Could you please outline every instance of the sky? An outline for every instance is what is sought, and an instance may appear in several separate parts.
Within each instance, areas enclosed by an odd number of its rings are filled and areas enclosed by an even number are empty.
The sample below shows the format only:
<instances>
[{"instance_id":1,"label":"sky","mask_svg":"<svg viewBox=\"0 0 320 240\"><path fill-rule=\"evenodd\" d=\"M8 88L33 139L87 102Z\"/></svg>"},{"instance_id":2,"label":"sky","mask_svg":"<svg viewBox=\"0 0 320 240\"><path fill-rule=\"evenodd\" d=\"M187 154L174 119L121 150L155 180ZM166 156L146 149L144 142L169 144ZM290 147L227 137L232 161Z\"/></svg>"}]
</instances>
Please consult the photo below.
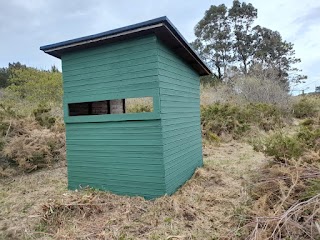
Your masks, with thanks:
<instances>
[{"instance_id":1,"label":"sky","mask_svg":"<svg viewBox=\"0 0 320 240\"><path fill-rule=\"evenodd\" d=\"M232 0L200 0L196 1L178 0L164 0L160 1L148 0L137 0L133 1L121 0L75 0L71 1L61 0L0 0L0 67L6 67L9 62L15 62L19 61L24 64L42 69L50 69L53 64L61 69L61 61L38 50L40 46L89 35L163 16L167 16L189 42L195 39L193 31L194 27L211 5L218 5L223 3L228 6L232 5ZM308 78L307 82L293 87L294 90L306 89L305 92L314 91L315 86L320 86L320 0L270 0L266 1L260 0L247 0L258 9L258 18L255 23L268 28L279 31L284 39L293 43L296 54L302 61L298 66Z\"/></svg>"}]
</instances>

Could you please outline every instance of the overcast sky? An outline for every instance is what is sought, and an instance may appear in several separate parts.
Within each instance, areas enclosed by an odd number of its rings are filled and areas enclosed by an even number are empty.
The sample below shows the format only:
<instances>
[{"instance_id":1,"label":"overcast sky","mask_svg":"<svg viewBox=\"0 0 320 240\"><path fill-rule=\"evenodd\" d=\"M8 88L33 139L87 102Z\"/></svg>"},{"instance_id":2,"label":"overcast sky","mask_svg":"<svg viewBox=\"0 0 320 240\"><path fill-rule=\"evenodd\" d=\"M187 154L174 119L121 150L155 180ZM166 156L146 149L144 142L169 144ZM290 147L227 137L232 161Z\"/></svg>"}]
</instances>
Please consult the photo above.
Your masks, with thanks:
<instances>
[{"instance_id":1,"label":"overcast sky","mask_svg":"<svg viewBox=\"0 0 320 240\"><path fill-rule=\"evenodd\" d=\"M39 50L40 46L96 33L163 16L167 16L189 42L194 39L193 29L195 25L203 16L205 11L213 4L217 5L224 3L228 6L232 5L232 0L201 0L196 1L176 0L164 0L160 1L146 0L129 1L125 0L75 0L71 1L63 0L0 0L0 67L5 67L10 62L15 62L19 61L29 66L45 69L49 69L53 64L61 68L60 60L43 53ZM258 10L258 17L256 24L279 31L285 40L294 43L297 57L301 58L302 62L299 66L309 78L305 84L299 85L295 89L310 88L306 91L314 91L315 85L320 86L320 0L314 0L252 0L247 2L251 2Z\"/></svg>"}]
</instances>

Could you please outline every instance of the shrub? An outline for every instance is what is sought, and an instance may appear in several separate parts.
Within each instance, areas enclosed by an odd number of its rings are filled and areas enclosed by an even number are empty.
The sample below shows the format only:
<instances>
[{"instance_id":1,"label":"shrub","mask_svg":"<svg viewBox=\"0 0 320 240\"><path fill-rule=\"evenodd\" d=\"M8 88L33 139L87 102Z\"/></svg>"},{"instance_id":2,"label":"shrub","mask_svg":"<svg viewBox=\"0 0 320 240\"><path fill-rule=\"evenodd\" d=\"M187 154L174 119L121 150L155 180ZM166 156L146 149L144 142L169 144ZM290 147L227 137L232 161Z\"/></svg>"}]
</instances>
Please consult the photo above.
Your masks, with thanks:
<instances>
[{"instance_id":1,"label":"shrub","mask_svg":"<svg viewBox=\"0 0 320 240\"><path fill-rule=\"evenodd\" d=\"M301 99L298 102L293 105L293 111L294 115L296 118L300 118L313 117L317 115L318 111L317 106L314 101L311 98L305 97Z\"/></svg>"},{"instance_id":2,"label":"shrub","mask_svg":"<svg viewBox=\"0 0 320 240\"><path fill-rule=\"evenodd\" d=\"M318 222L317 210L320 206L319 182L320 160L320 128L313 124L317 121L305 121L296 134L287 135L277 132L268 137L258 145L259 150L274 158L256 172L249 187L249 194L254 201L250 207L251 211L251 219L244 227L250 231L248 235L264 239L309 239L317 236L317 230L314 222Z\"/></svg>"},{"instance_id":3,"label":"shrub","mask_svg":"<svg viewBox=\"0 0 320 240\"><path fill-rule=\"evenodd\" d=\"M62 92L62 77L61 73L55 70L48 71L25 67L12 69L8 80L9 86L4 89L1 93L0 112L0 161L1 175L8 175L8 173L21 170L26 171L30 171L34 169L50 165L57 160L64 159L65 151L64 147L65 143L63 125L58 121L61 114L61 110L54 113L51 108L57 109L61 109Z\"/></svg>"},{"instance_id":4,"label":"shrub","mask_svg":"<svg viewBox=\"0 0 320 240\"><path fill-rule=\"evenodd\" d=\"M201 107L201 120L205 135L208 139L208 132L214 133L218 136L225 134L231 134L235 138L237 138L250 128L249 124L246 123L246 117L238 106L229 104L221 104L217 103L206 107Z\"/></svg>"},{"instance_id":5,"label":"shrub","mask_svg":"<svg viewBox=\"0 0 320 240\"><path fill-rule=\"evenodd\" d=\"M128 98L125 103L126 113L135 113L148 112L152 112L153 110L153 98L151 97L143 97L139 98Z\"/></svg>"},{"instance_id":6,"label":"shrub","mask_svg":"<svg viewBox=\"0 0 320 240\"><path fill-rule=\"evenodd\" d=\"M9 121L1 121L0 124L0 136L5 136L8 131L8 130L10 126L10 125Z\"/></svg>"},{"instance_id":7,"label":"shrub","mask_svg":"<svg viewBox=\"0 0 320 240\"><path fill-rule=\"evenodd\" d=\"M62 74L58 71L48 71L36 69L37 68L25 67L27 68L14 69L13 68L8 80L10 84L5 90L16 96L20 99L24 99L31 103L47 103L52 102L60 104L62 100L63 89L62 91Z\"/></svg>"},{"instance_id":8,"label":"shrub","mask_svg":"<svg viewBox=\"0 0 320 240\"><path fill-rule=\"evenodd\" d=\"M136 113L147 112L151 112L153 111L153 107L150 105L143 105L137 104L139 105L136 105L129 107L126 108L126 112L129 113Z\"/></svg>"},{"instance_id":9,"label":"shrub","mask_svg":"<svg viewBox=\"0 0 320 240\"><path fill-rule=\"evenodd\" d=\"M302 126L313 126L311 125L315 124L315 120L311 118L307 118L309 119L306 119L299 124Z\"/></svg>"},{"instance_id":10,"label":"shrub","mask_svg":"<svg viewBox=\"0 0 320 240\"><path fill-rule=\"evenodd\" d=\"M245 77L241 77L235 81L234 92L247 102L254 103L263 103L276 105L278 108L288 110L291 106L291 100L289 95L285 88L279 83L279 81L274 80L260 76L249 76Z\"/></svg>"},{"instance_id":11,"label":"shrub","mask_svg":"<svg viewBox=\"0 0 320 240\"><path fill-rule=\"evenodd\" d=\"M17 114L14 110L12 105L10 104L6 104L2 102L0 104L0 136L2 137L6 136L9 132L11 128L11 123L13 119L21 117L17 115Z\"/></svg>"},{"instance_id":12,"label":"shrub","mask_svg":"<svg viewBox=\"0 0 320 240\"><path fill-rule=\"evenodd\" d=\"M301 126L297 133L293 135L286 135L281 132L277 132L267 137L261 142L257 142L253 143L255 150L263 152L269 156L273 156L275 160L279 160L281 161L292 158L297 159L301 156L308 151L316 151L320 150L320 128L317 126L309 125L307 126Z\"/></svg>"},{"instance_id":13,"label":"shrub","mask_svg":"<svg viewBox=\"0 0 320 240\"><path fill-rule=\"evenodd\" d=\"M208 140L211 142L219 143L221 140L215 133L209 132L208 131L207 136Z\"/></svg>"},{"instance_id":14,"label":"shrub","mask_svg":"<svg viewBox=\"0 0 320 240\"><path fill-rule=\"evenodd\" d=\"M30 120L17 120L13 122L13 126L12 130L10 134L10 139L4 144L3 151L4 156L10 159L17 164L19 169L25 171L30 171L51 165L56 161L65 159L65 137L64 132L54 132L48 129L44 129Z\"/></svg>"},{"instance_id":15,"label":"shrub","mask_svg":"<svg viewBox=\"0 0 320 240\"><path fill-rule=\"evenodd\" d=\"M35 119L41 126L48 128L50 128L55 124L56 120L54 117L52 117L50 113L51 109L51 108L44 105L39 105L33 112Z\"/></svg>"},{"instance_id":16,"label":"shrub","mask_svg":"<svg viewBox=\"0 0 320 240\"><path fill-rule=\"evenodd\" d=\"M307 186L303 194L303 199L309 199L316 195L320 193L320 179L307 179L306 184Z\"/></svg>"},{"instance_id":17,"label":"shrub","mask_svg":"<svg viewBox=\"0 0 320 240\"><path fill-rule=\"evenodd\" d=\"M266 138L262 144L262 146L258 147L256 145L256 149L259 149L269 156L273 156L275 160L279 161L283 161L289 159L301 157L305 150L305 144L297 138L294 136L287 136L280 132L278 132Z\"/></svg>"},{"instance_id":18,"label":"shrub","mask_svg":"<svg viewBox=\"0 0 320 240\"><path fill-rule=\"evenodd\" d=\"M257 141L253 143L255 150L264 152L266 154L273 157L277 160L281 160L294 158L297 159L307 152L316 152L320 150L320 117L318 118L309 118L301 122L298 131L293 134L289 135L289 134L286 135L281 132L277 132L267 137L261 141Z\"/></svg>"},{"instance_id":19,"label":"shrub","mask_svg":"<svg viewBox=\"0 0 320 240\"><path fill-rule=\"evenodd\" d=\"M262 130L267 131L275 129L284 125L285 124L284 117L285 113L273 105L262 103L252 103L242 106L230 103L216 103L205 107L201 106L201 120L203 131L204 136L208 139L209 135L208 134L209 132L214 133L219 136L226 134L232 135L233 139L238 139L242 136L252 128L252 126L257 126Z\"/></svg>"},{"instance_id":20,"label":"shrub","mask_svg":"<svg viewBox=\"0 0 320 240\"><path fill-rule=\"evenodd\" d=\"M316 128L312 129L312 127L308 126L309 127L301 126L297 134L297 138L301 141L306 144L307 148L315 150L315 151L320 150L320 128Z\"/></svg>"},{"instance_id":21,"label":"shrub","mask_svg":"<svg viewBox=\"0 0 320 240\"><path fill-rule=\"evenodd\" d=\"M247 115L252 123L252 124L256 123L260 128L261 129L266 131L273 130L279 127L283 127L284 125L284 117L286 114L286 112L279 109L276 105L263 103L252 103L246 106Z\"/></svg>"}]
</instances>

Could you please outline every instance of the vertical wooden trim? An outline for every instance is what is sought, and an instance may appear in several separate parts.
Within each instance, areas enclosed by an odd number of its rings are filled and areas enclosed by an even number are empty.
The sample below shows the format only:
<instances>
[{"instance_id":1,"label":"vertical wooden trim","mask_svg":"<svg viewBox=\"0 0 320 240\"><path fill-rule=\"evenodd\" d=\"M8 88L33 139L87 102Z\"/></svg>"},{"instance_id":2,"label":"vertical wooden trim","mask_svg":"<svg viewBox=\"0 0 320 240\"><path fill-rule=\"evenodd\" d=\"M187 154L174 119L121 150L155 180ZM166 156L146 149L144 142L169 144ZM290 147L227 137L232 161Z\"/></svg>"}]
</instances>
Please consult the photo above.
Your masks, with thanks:
<instances>
[{"instance_id":1,"label":"vertical wooden trim","mask_svg":"<svg viewBox=\"0 0 320 240\"><path fill-rule=\"evenodd\" d=\"M126 113L125 100L126 99L122 99L123 103L123 113Z\"/></svg>"},{"instance_id":2,"label":"vertical wooden trim","mask_svg":"<svg viewBox=\"0 0 320 240\"><path fill-rule=\"evenodd\" d=\"M88 102L88 115L92 115L92 102Z\"/></svg>"},{"instance_id":3,"label":"vertical wooden trim","mask_svg":"<svg viewBox=\"0 0 320 240\"><path fill-rule=\"evenodd\" d=\"M110 100L107 100L107 114L110 114L111 113Z\"/></svg>"}]
</instances>

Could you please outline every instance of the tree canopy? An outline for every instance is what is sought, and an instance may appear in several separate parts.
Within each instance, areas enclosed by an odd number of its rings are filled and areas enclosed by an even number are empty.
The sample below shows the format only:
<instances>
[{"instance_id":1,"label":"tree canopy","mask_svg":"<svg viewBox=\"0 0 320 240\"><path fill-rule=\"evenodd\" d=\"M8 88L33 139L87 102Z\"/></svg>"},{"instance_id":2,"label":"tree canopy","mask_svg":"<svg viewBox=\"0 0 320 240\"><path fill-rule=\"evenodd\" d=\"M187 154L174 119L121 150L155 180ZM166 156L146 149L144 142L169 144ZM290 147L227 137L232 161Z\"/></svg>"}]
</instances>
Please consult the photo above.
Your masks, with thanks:
<instances>
[{"instance_id":1,"label":"tree canopy","mask_svg":"<svg viewBox=\"0 0 320 240\"><path fill-rule=\"evenodd\" d=\"M236 70L244 75L251 74L254 69L258 69L266 74L273 72L273 77L276 77L286 88L290 82L299 82L307 77L299 74L299 70L293 66L302 60L295 57L295 52L293 48L293 44L282 39L281 34L278 32L258 25L254 26L254 22L258 15L258 11L251 3L247 3L234 0L232 6L229 8L223 4L219 5L213 5L206 11L204 16L195 27L194 31L197 39L191 43L195 49L214 71L214 77L222 81L227 75L229 69Z\"/></svg>"}]
</instances>

